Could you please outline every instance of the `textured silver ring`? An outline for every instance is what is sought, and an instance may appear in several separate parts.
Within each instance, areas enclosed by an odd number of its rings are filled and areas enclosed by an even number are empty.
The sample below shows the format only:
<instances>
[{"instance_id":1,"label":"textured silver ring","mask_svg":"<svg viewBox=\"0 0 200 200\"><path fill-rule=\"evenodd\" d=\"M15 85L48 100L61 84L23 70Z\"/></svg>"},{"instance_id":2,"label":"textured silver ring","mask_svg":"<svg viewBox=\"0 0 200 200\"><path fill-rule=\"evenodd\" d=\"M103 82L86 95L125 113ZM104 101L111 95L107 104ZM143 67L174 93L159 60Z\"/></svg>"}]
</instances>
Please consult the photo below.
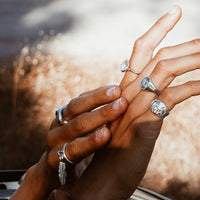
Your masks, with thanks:
<instances>
[{"instance_id":1,"label":"textured silver ring","mask_svg":"<svg viewBox=\"0 0 200 200\"><path fill-rule=\"evenodd\" d=\"M65 153L65 149L68 144L69 143L65 143L63 147L63 156L66 161L71 164L74 165L76 163L72 162L69 158L68 159Z\"/></svg>"},{"instance_id":2,"label":"textured silver ring","mask_svg":"<svg viewBox=\"0 0 200 200\"><path fill-rule=\"evenodd\" d=\"M158 90L150 79L149 77L144 77L141 82L140 85L141 89L143 90L147 90L153 92L158 95L162 94L160 93L162 92Z\"/></svg>"},{"instance_id":3,"label":"textured silver ring","mask_svg":"<svg viewBox=\"0 0 200 200\"><path fill-rule=\"evenodd\" d=\"M169 113L168 109L165 103L160 100L156 99L152 102L151 107L151 111L156 115L159 117L163 117L162 118L166 117Z\"/></svg>"},{"instance_id":4,"label":"textured silver ring","mask_svg":"<svg viewBox=\"0 0 200 200\"><path fill-rule=\"evenodd\" d=\"M63 118L62 113L63 115L62 111L63 113L63 109L64 109L68 106L66 105L65 105L59 109L56 110L56 116L57 122L61 125L66 124L69 122L65 120L63 120Z\"/></svg>"},{"instance_id":5,"label":"textured silver ring","mask_svg":"<svg viewBox=\"0 0 200 200\"><path fill-rule=\"evenodd\" d=\"M137 74L138 75L141 73L134 70L129 67L129 60L126 60L121 64L120 69L121 67L121 72L132 71L130 72Z\"/></svg>"}]
</instances>

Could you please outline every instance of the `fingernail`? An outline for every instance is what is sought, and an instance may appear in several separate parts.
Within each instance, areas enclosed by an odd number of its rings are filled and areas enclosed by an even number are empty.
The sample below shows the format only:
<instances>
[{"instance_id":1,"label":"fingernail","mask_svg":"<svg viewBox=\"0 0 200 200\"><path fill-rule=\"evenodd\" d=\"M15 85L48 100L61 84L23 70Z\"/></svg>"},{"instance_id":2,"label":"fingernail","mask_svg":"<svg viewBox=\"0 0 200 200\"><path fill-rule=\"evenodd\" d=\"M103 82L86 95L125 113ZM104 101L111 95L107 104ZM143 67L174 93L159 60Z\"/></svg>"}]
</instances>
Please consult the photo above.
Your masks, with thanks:
<instances>
[{"instance_id":1,"label":"fingernail","mask_svg":"<svg viewBox=\"0 0 200 200\"><path fill-rule=\"evenodd\" d=\"M174 5L172 9L168 11L168 14L171 15L177 12L177 10L178 6L175 5L175 7Z\"/></svg>"},{"instance_id":2,"label":"fingernail","mask_svg":"<svg viewBox=\"0 0 200 200\"><path fill-rule=\"evenodd\" d=\"M104 134L104 128L103 128L99 130L97 134L97 138L100 140L101 140Z\"/></svg>"},{"instance_id":3,"label":"fingernail","mask_svg":"<svg viewBox=\"0 0 200 200\"><path fill-rule=\"evenodd\" d=\"M119 99L115 101L113 105L113 109L118 110L120 107L122 102L122 98L119 98Z\"/></svg>"},{"instance_id":4,"label":"fingernail","mask_svg":"<svg viewBox=\"0 0 200 200\"><path fill-rule=\"evenodd\" d=\"M106 93L108 96L113 97L115 94L115 87L111 87L113 88L108 89Z\"/></svg>"}]
</instances>

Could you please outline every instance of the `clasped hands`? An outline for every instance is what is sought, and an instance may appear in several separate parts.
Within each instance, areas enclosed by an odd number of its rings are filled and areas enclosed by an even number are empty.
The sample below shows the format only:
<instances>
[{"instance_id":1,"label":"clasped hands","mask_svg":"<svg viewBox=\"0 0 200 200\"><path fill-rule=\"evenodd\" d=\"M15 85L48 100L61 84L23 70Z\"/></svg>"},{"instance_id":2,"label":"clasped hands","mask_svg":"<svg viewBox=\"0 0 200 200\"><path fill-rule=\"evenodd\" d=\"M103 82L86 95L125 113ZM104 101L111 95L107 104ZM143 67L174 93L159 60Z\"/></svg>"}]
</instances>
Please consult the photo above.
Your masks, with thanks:
<instances>
[{"instance_id":1,"label":"clasped hands","mask_svg":"<svg viewBox=\"0 0 200 200\"><path fill-rule=\"evenodd\" d=\"M165 103L170 111L177 104L194 95L200 95L200 81L191 81L177 86L169 87L170 83L178 76L193 70L200 68L200 40L195 40L174 46L162 48L153 57L153 52L167 34L175 25L181 17L181 10L177 5L172 10L163 16L141 37L135 42L132 54L130 60L130 67L140 72L139 76L127 70L120 86L108 86L99 88L82 94L78 97L72 100L63 111L63 117L70 122L60 127L55 119L51 126L47 139L47 150L39 162L29 170L29 174L26 179L34 174L38 174L38 182L43 183L43 192L39 183L35 190L35 194L41 194L37 199L42 199L47 198L49 192L56 188L59 188L59 183L57 175L57 170L59 161L57 151L64 143L68 142L65 153L71 161L76 162L95 152L93 159L80 176L73 175L72 181L62 188L62 190L58 190L51 195L57 199L88 200L92 199L101 200L127 199L133 193L145 174L156 140L159 135L162 126L163 118L159 117L152 113L150 106L154 99L158 99ZM144 76L148 76L162 93L158 96L152 92L141 90L140 83Z\"/></svg>"}]
</instances>

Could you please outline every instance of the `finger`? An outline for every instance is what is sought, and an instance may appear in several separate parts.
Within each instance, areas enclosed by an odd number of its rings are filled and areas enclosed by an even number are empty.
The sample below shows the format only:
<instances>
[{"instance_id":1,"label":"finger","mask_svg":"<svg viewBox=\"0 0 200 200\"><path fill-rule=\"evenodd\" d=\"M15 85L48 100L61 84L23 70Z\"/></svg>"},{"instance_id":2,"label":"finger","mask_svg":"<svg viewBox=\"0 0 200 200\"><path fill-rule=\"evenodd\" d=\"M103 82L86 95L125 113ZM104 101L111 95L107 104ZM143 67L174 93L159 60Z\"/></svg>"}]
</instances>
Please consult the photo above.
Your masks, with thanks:
<instances>
[{"instance_id":1,"label":"finger","mask_svg":"<svg viewBox=\"0 0 200 200\"><path fill-rule=\"evenodd\" d=\"M151 74L156 65L157 64L162 60L164 60L181 57L193 54L200 52L200 39L196 39L196 40L191 41L181 44L175 46L167 47L160 49L153 59L145 68L142 73L138 78L137 80L130 84L123 90L122 95L123 96L130 102L138 93L140 91L140 87L138 87L143 77L148 76Z\"/></svg>"},{"instance_id":2,"label":"finger","mask_svg":"<svg viewBox=\"0 0 200 200\"><path fill-rule=\"evenodd\" d=\"M200 81L190 81L186 83L178 86L177 86L166 88L163 92L159 97L158 99L165 103L167 107L169 112L174 108L174 106L193 96L200 95ZM139 117L134 121L132 123L130 127L134 128L139 136L143 139L147 139L150 142L155 142L156 140L159 135L163 120L163 118L156 115L152 112L150 106L149 108L144 114Z\"/></svg>"},{"instance_id":3,"label":"finger","mask_svg":"<svg viewBox=\"0 0 200 200\"><path fill-rule=\"evenodd\" d=\"M186 56L177 58L166 60L161 61L158 63L150 76L157 88L162 91L165 88L173 81L175 77L179 76L187 72L195 70L200 68L200 53L197 53Z\"/></svg>"},{"instance_id":4,"label":"finger","mask_svg":"<svg viewBox=\"0 0 200 200\"><path fill-rule=\"evenodd\" d=\"M190 81L186 83L181 85L172 87L166 88L160 96L159 99L164 102L166 102L166 104L169 110L172 110L176 104L178 104L187 99L193 96L200 95L200 81Z\"/></svg>"},{"instance_id":5,"label":"finger","mask_svg":"<svg viewBox=\"0 0 200 200\"><path fill-rule=\"evenodd\" d=\"M130 60L130 67L134 69L136 71L141 72L143 69L152 58L153 52L154 50L160 43L169 31L173 28L180 18L182 13L180 7L176 6L172 9L172 10L160 18L143 36L136 41L133 50ZM129 72L127 72L124 77L121 83L121 87L123 88L126 86L138 76L133 73Z\"/></svg>"},{"instance_id":6,"label":"finger","mask_svg":"<svg viewBox=\"0 0 200 200\"><path fill-rule=\"evenodd\" d=\"M75 162L79 161L95 152L99 149L100 149L107 144L111 137L111 134L108 128L105 127L88 136L79 138L76 139L67 146L66 153L67 157L73 162Z\"/></svg>"},{"instance_id":7,"label":"finger","mask_svg":"<svg viewBox=\"0 0 200 200\"><path fill-rule=\"evenodd\" d=\"M67 106L63 111L63 119L68 120L72 119L82 113L87 112L97 107L108 103L120 97L121 91L120 87L116 86L105 86L91 91L87 93L85 93L78 97L71 100ZM50 130L53 128L60 126L55 118L51 126Z\"/></svg>"},{"instance_id":8,"label":"finger","mask_svg":"<svg viewBox=\"0 0 200 200\"><path fill-rule=\"evenodd\" d=\"M195 53L197 54L194 54L178 58L177 58L166 60L161 61L158 63L150 76L151 81L152 81L157 88L161 91L167 87L168 87L170 83L174 80L174 78L187 72L200 68L200 53ZM134 119L145 112L148 108L153 100L156 96L153 92L145 91L140 91L140 92L129 105L128 110L127 108L126 114L121 121L120 124L123 124L123 126L127 126Z\"/></svg>"},{"instance_id":9,"label":"finger","mask_svg":"<svg viewBox=\"0 0 200 200\"><path fill-rule=\"evenodd\" d=\"M87 136L78 138L69 143L68 144L65 149L65 153L68 159L73 162L75 163L80 161L82 159L92 154L98 150L99 149L100 149L107 144L111 137L111 134L108 128L107 129L106 127L99 130L98 130L91 134ZM57 151L58 151L58 148L54 148L49 154L48 159L48 164L53 168L57 169L58 167L59 159Z\"/></svg>"},{"instance_id":10,"label":"finger","mask_svg":"<svg viewBox=\"0 0 200 200\"><path fill-rule=\"evenodd\" d=\"M47 138L47 145L50 149L56 145L58 145L64 141L68 142L76 138L84 135L96 129L101 126L106 124L116 119L123 113L124 113L128 105L126 99L122 98L119 98L119 99L105 106L91 112L83 113L85 114L80 115L72 120L71 120L65 125L51 130Z\"/></svg>"}]
</instances>

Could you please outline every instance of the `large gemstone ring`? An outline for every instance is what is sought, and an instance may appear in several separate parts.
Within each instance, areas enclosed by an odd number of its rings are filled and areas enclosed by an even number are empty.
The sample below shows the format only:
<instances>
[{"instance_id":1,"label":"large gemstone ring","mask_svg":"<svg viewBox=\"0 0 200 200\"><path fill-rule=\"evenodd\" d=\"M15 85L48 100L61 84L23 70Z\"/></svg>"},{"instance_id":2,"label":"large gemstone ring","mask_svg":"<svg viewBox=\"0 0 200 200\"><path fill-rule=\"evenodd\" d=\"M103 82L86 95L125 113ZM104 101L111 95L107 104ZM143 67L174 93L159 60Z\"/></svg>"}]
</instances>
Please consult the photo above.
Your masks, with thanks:
<instances>
[{"instance_id":1,"label":"large gemstone ring","mask_svg":"<svg viewBox=\"0 0 200 200\"><path fill-rule=\"evenodd\" d=\"M130 68L129 64L129 60L126 60L121 64L120 69L121 67L121 72L132 71L130 72L137 74L138 75L141 73L139 72L138 72Z\"/></svg>"},{"instance_id":2,"label":"large gemstone ring","mask_svg":"<svg viewBox=\"0 0 200 200\"><path fill-rule=\"evenodd\" d=\"M156 115L159 117L165 118L163 117L165 117L169 114L167 106L161 101L157 99L156 99L152 102L151 107L151 111Z\"/></svg>"},{"instance_id":3,"label":"large gemstone ring","mask_svg":"<svg viewBox=\"0 0 200 200\"><path fill-rule=\"evenodd\" d=\"M141 82L140 86L142 90L147 90L153 92L158 95L162 94L160 93L162 92L158 90L150 79L149 77L144 77Z\"/></svg>"}]
</instances>

